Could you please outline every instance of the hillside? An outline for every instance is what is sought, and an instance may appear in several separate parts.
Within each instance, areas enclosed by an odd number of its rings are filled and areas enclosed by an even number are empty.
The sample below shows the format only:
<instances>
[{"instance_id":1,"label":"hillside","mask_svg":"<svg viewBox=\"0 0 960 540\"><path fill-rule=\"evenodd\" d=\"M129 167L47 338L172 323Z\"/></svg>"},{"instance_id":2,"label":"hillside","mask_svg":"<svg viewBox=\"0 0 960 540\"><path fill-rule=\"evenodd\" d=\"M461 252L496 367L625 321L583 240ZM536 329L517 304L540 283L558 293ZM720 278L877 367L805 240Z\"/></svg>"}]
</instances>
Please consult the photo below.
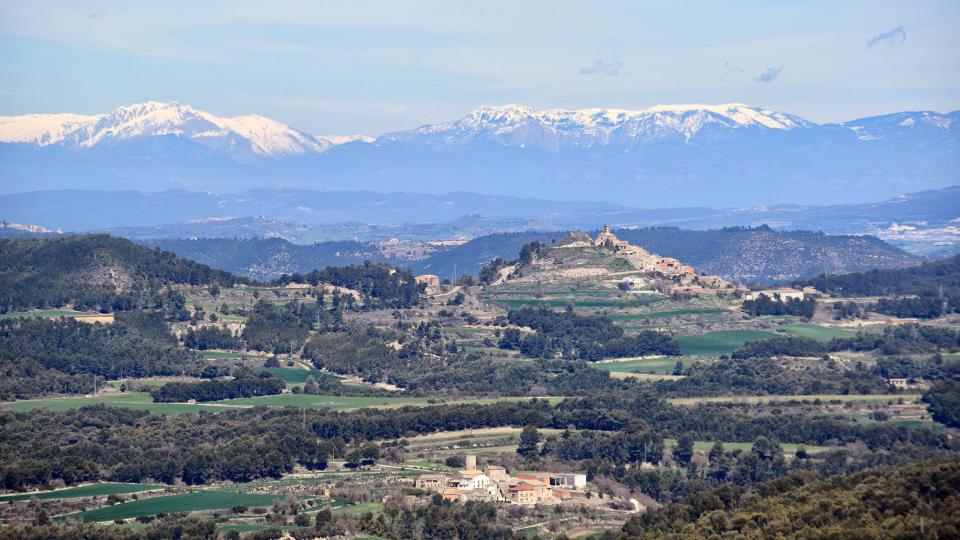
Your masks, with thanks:
<instances>
[{"instance_id":1,"label":"hillside","mask_svg":"<svg viewBox=\"0 0 960 540\"><path fill-rule=\"evenodd\" d=\"M705 272L743 283L763 283L808 277L827 272L833 273L906 266L918 263L918 259L878 239L867 236L835 236L801 231L779 232L764 226L756 228L737 228L701 231L680 230L675 228L623 229L614 231L620 238L666 257L676 258ZM523 244L536 240L548 244L563 237L563 233L490 234L413 264L415 270L446 276L453 272L455 262L460 273L475 273L492 258L513 259Z\"/></svg>"},{"instance_id":2,"label":"hillside","mask_svg":"<svg viewBox=\"0 0 960 540\"><path fill-rule=\"evenodd\" d=\"M213 284L231 285L239 279L227 272L181 258L172 253L140 246L128 240L102 235L80 235L46 239L0 239L0 311L6 311L72 305L78 309L114 311L156 304L165 287L176 284L205 285Z\"/></svg>"},{"instance_id":3,"label":"hillside","mask_svg":"<svg viewBox=\"0 0 960 540\"><path fill-rule=\"evenodd\" d=\"M654 228L635 230L623 229L616 232L621 238L667 256L677 258L702 270L742 282L753 283L781 281L828 272L837 273L906 266L920 262L917 258L876 238L869 236L828 235L804 231L779 232L765 226L753 228L733 228L703 231L691 231L669 228Z\"/></svg>"},{"instance_id":4,"label":"hillside","mask_svg":"<svg viewBox=\"0 0 960 540\"><path fill-rule=\"evenodd\" d=\"M954 461L937 461L876 468L850 475L824 479L801 473L757 486L762 498L741 493L741 488L722 488L693 496L659 510L631 518L622 529L626 538L685 538L733 535L748 538L814 538L837 537L876 538L950 538L960 534L960 490L960 466Z\"/></svg>"},{"instance_id":5,"label":"hillside","mask_svg":"<svg viewBox=\"0 0 960 540\"><path fill-rule=\"evenodd\" d=\"M386 258L374 244L351 241L323 242L310 245L298 245L279 238L232 239L226 238L192 240L178 239L143 241L144 245L174 252L183 257L217 268L221 268L236 274L264 280L273 279L284 273L303 273L332 266L346 266L366 261L377 262L397 262Z\"/></svg>"}]
</instances>

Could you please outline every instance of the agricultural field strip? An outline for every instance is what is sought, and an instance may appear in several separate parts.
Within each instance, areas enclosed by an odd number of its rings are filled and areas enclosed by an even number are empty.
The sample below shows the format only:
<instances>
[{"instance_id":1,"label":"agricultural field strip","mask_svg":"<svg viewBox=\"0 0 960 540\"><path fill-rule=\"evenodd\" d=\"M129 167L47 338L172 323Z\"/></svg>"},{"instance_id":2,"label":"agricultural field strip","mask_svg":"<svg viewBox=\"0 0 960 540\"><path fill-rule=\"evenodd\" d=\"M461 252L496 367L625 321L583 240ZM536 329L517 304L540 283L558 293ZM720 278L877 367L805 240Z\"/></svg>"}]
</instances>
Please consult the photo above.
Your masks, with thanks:
<instances>
[{"instance_id":1,"label":"agricultural field strip","mask_svg":"<svg viewBox=\"0 0 960 540\"><path fill-rule=\"evenodd\" d=\"M97 396L24 400L7 403L0 408L20 411L41 408L49 408L55 410L66 410L101 403L109 406L147 410L157 414L180 414L204 411L219 412L235 409L245 409L257 406L280 407L289 406L313 408L328 407L338 410L347 410L363 408L397 408L407 406L431 406L430 398L329 396L325 395L284 394L199 403L154 403L148 393L130 392L129 393ZM470 398L445 401L446 404L462 404L466 403L487 404L505 401L523 401L533 399L532 397L507 397L505 398ZM563 397L550 396L540 399L546 399L552 404L558 403Z\"/></svg>"},{"instance_id":2,"label":"agricultural field strip","mask_svg":"<svg viewBox=\"0 0 960 540\"><path fill-rule=\"evenodd\" d=\"M837 395L819 394L817 395L776 395L754 396L731 396L675 398L665 399L669 403L676 405L694 405L704 403L747 403L751 404L775 402L804 401L810 401L819 400L823 402L837 401L844 402L875 402L896 401L901 399L905 402L917 401L922 396L918 394L857 394Z\"/></svg>"},{"instance_id":3,"label":"agricultural field strip","mask_svg":"<svg viewBox=\"0 0 960 540\"><path fill-rule=\"evenodd\" d=\"M115 494L123 494L140 493L165 489L167 486L151 484L104 482L103 483L85 484L62 489L24 493L0 496L0 503L5 503L11 501L22 501L34 499L45 500L94 497Z\"/></svg>"},{"instance_id":4,"label":"agricultural field strip","mask_svg":"<svg viewBox=\"0 0 960 540\"><path fill-rule=\"evenodd\" d=\"M793 453L802 445L808 453L822 453L833 449L833 447L814 445L808 445L797 443L779 443L785 453ZM721 442L725 451L740 450L747 451L751 450L753 446L753 442ZM706 453L711 449L715 442L711 441L694 441L694 450ZM672 438L664 438L665 447L673 449L677 444L677 440Z\"/></svg>"},{"instance_id":5,"label":"agricultural field strip","mask_svg":"<svg viewBox=\"0 0 960 540\"><path fill-rule=\"evenodd\" d=\"M60 516L61 519L75 518L87 521L101 522L132 518L160 513L189 512L203 510L214 510L230 508L237 505L252 506L271 506L275 500L283 498L282 495L253 494L225 491L193 491L187 493L130 501L111 506Z\"/></svg>"}]
</instances>

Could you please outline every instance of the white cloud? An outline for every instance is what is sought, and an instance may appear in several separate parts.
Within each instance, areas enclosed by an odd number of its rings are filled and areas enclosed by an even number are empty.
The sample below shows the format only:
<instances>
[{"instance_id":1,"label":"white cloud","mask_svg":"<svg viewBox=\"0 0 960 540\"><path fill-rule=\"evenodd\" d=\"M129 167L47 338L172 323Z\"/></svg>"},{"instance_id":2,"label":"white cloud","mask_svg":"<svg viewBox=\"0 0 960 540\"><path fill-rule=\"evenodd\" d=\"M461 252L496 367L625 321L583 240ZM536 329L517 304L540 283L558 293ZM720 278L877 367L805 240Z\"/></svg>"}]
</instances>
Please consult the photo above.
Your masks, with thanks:
<instances>
[{"instance_id":1,"label":"white cloud","mask_svg":"<svg viewBox=\"0 0 960 540\"><path fill-rule=\"evenodd\" d=\"M583 75L601 74L614 77L623 75L625 74L623 70L624 66L623 62L616 60L608 62L601 59L596 59L591 65L580 68L579 73Z\"/></svg>"},{"instance_id":2,"label":"white cloud","mask_svg":"<svg viewBox=\"0 0 960 540\"><path fill-rule=\"evenodd\" d=\"M754 79L756 83L768 83L772 82L779 76L783 69L782 65L781 67L768 67L766 71Z\"/></svg>"},{"instance_id":3,"label":"white cloud","mask_svg":"<svg viewBox=\"0 0 960 540\"><path fill-rule=\"evenodd\" d=\"M897 43L902 43L906 41L906 32L904 26L898 26L888 31L878 34L874 36L866 43L866 47L871 48L878 44L885 43L889 45L893 45Z\"/></svg>"}]
</instances>

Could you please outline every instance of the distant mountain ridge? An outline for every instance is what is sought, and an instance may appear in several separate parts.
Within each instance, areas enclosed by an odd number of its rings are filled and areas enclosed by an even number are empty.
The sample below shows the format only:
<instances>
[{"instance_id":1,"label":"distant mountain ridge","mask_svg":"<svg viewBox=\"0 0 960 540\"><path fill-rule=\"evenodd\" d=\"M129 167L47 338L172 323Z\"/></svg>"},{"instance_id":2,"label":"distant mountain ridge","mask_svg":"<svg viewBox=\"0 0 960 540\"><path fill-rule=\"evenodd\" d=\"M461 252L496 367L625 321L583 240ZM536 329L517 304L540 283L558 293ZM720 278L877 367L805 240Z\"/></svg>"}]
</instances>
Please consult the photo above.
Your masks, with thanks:
<instances>
[{"instance_id":1,"label":"distant mountain ridge","mask_svg":"<svg viewBox=\"0 0 960 540\"><path fill-rule=\"evenodd\" d=\"M850 203L960 183L959 112L902 112L821 126L790 114L735 103L718 105L664 105L637 111L618 109L538 110L518 105L478 108L461 119L385 134L377 138L314 136L255 114L224 119L179 103L147 102L92 116L69 114L0 117L0 191L9 193L63 188L164 190L183 189L235 192L256 188L293 188L422 192L479 191L525 197L599 200L635 206L739 206L791 201L799 204Z\"/></svg>"},{"instance_id":2,"label":"distant mountain ridge","mask_svg":"<svg viewBox=\"0 0 960 540\"><path fill-rule=\"evenodd\" d=\"M157 193L72 191L37 192L0 196L0 219L75 232L104 232L137 240L176 238L283 238L299 244L338 240L378 241L393 238L412 240L466 239L502 232L575 230L595 228L601 222L624 228L671 226L696 230L768 225L777 230L806 230L840 234L872 234L918 255L940 257L960 252L960 185L939 190L902 194L888 200L861 204L820 206L786 205L717 209L704 207L641 209L601 202L562 202L461 192L435 195L414 193L326 192L295 190L261 190L232 194L174 191ZM0 234L23 236L26 232L0 228Z\"/></svg>"},{"instance_id":3,"label":"distant mountain ridge","mask_svg":"<svg viewBox=\"0 0 960 540\"><path fill-rule=\"evenodd\" d=\"M875 238L867 236L833 236L802 231L778 232L766 227L698 231L662 228L616 231L617 235L633 244L663 256L676 258L705 272L743 283L766 283L813 277L822 273L838 273L885 268L898 268L918 264L921 260ZM448 280L467 273L477 275L481 267L498 256L508 261L515 258L524 244L534 241L550 244L566 237L565 231L527 232L488 234L415 261L392 258L376 243L347 241L297 245L278 238L264 239L229 239L223 238L142 240L141 244L173 252L182 257L237 274L258 279L273 279L283 273L303 273L327 266L342 266L370 260L410 268L413 272L436 274Z\"/></svg>"},{"instance_id":4,"label":"distant mountain ridge","mask_svg":"<svg viewBox=\"0 0 960 540\"><path fill-rule=\"evenodd\" d=\"M777 232L765 226L754 228L732 228L716 230L695 231L664 227L641 229L622 229L614 231L618 237L651 252L678 259L702 271L739 283L769 283L828 273L840 273L885 268L897 268L919 264L921 260L876 238L865 236L834 236L803 231ZM562 232L542 233L531 232L496 234L474 239L464 244L412 264L413 270L449 277L454 272L476 274L479 269L493 258L514 259L522 246L534 240L550 244L564 237Z\"/></svg>"}]
</instances>

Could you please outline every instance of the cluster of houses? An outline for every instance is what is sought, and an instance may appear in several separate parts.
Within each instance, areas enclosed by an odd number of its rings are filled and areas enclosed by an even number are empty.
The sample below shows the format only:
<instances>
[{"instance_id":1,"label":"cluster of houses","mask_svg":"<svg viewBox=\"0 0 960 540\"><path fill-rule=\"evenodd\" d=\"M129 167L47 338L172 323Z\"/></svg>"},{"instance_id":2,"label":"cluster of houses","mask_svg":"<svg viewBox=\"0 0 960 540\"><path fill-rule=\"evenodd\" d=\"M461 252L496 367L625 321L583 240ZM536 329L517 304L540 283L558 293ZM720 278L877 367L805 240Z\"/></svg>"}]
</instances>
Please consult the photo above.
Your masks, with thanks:
<instances>
[{"instance_id":1,"label":"cluster of houses","mask_svg":"<svg viewBox=\"0 0 960 540\"><path fill-rule=\"evenodd\" d=\"M415 484L417 488L440 493L445 500L463 502L470 501L503 502L522 505L549 504L556 504L575 498L586 497L586 475L578 473L519 472L512 476L503 466L488 464L481 470L477 468L476 455L467 455L465 462L465 468L454 475L436 474L427 474L419 477Z\"/></svg>"},{"instance_id":2,"label":"cluster of houses","mask_svg":"<svg viewBox=\"0 0 960 540\"><path fill-rule=\"evenodd\" d=\"M611 230L611 225L604 225L603 230L592 241L583 233L572 233L564 244L569 247L576 247L582 245L590 245L611 250L626 258L637 270L670 278L669 282L662 287L662 292L671 296L706 296L747 292L745 288L733 285L718 276L706 275L699 275L693 266L684 264L675 258L665 257L650 253L641 247L630 244L628 241L619 239Z\"/></svg>"}]
</instances>

